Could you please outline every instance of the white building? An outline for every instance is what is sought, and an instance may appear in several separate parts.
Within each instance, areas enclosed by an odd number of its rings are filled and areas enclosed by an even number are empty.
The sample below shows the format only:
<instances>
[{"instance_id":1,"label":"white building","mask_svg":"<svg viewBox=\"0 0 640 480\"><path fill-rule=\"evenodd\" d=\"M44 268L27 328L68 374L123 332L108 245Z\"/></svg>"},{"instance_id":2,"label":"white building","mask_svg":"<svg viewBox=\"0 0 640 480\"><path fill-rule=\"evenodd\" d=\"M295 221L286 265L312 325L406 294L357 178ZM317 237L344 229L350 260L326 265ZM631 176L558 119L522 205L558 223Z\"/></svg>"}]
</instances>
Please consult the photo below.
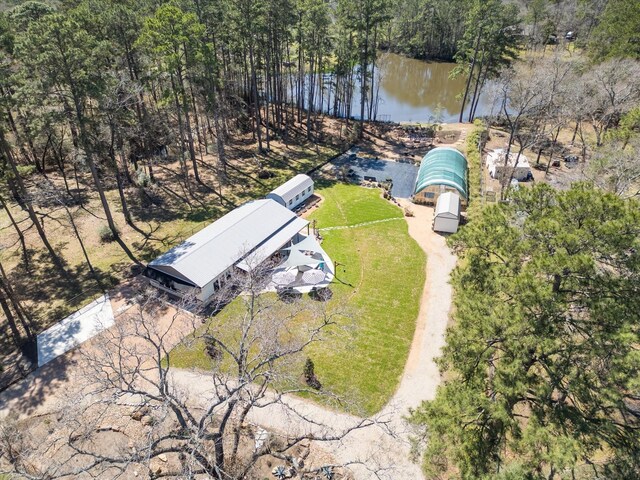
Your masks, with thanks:
<instances>
[{"instance_id":1,"label":"white building","mask_svg":"<svg viewBox=\"0 0 640 480\"><path fill-rule=\"evenodd\" d=\"M447 192L439 196L436 205L433 226L433 231L448 233L454 233L457 231L460 220L460 196L452 192Z\"/></svg>"},{"instance_id":2,"label":"white building","mask_svg":"<svg viewBox=\"0 0 640 480\"><path fill-rule=\"evenodd\" d=\"M495 149L486 156L486 165L492 178L502 179L503 177L515 179L519 181L526 181L532 175L530 165L527 157L522 154L518 156L517 152L510 152L508 161L505 166L506 151L503 149Z\"/></svg>"},{"instance_id":3,"label":"white building","mask_svg":"<svg viewBox=\"0 0 640 480\"><path fill-rule=\"evenodd\" d=\"M174 296L183 297L189 294L194 294L195 298L204 304L209 302L216 291L220 289L236 268L247 272L252 266L257 266L298 239L298 233L310 223L271 199L260 199L245 204L233 210L202 230L148 264L145 274L150 280L151 285Z\"/></svg>"},{"instance_id":4,"label":"white building","mask_svg":"<svg viewBox=\"0 0 640 480\"><path fill-rule=\"evenodd\" d=\"M302 174L298 174L268 194L266 198L271 199L277 202L281 205L285 206L289 209L293 209L309 198L314 193L314 182L309 176Z\"/></svg>"}]
</instances>

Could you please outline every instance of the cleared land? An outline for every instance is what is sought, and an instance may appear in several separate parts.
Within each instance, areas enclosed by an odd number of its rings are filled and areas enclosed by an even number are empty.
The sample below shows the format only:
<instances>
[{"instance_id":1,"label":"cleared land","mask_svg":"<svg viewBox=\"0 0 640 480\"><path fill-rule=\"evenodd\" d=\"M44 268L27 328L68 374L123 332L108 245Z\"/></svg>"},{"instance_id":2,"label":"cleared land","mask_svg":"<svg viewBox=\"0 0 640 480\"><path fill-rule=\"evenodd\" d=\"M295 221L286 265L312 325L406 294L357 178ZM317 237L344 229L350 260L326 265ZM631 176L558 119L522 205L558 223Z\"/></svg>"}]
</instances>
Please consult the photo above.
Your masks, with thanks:
<instances>
[{"instance_id":1,"label":"cleared land","mask_svg":"<svg viewBox=\"0 0 640 480\"><path fill-rule=\"evenodd\" d=\"M324 238L323 247L337 264L337 280L331 286L333 296L330 302L334 306L348 305L350 316L345 320L344 329L338 328L330 338L311 347L306 353L314 360L316 374L325 389L351 400L345 407L348 411L370 414L381 409L394 393L400 380L412 340L425 278L426 254L410 236L401 210L380 197L379 190L341 184L337 184L317 192L325 199L320 207L311 214ZM182 368L210 368L211 362L205 355L202 343L194 342L176 348L171 355L171 365ZM226 307L216 318L216 323L241 312L240 301L236 300ZM323 228L354 225L390 218L398 220L348 228L322 231ZM302 301L310 301L306 295Z\"/></svg>"}]
</instances>

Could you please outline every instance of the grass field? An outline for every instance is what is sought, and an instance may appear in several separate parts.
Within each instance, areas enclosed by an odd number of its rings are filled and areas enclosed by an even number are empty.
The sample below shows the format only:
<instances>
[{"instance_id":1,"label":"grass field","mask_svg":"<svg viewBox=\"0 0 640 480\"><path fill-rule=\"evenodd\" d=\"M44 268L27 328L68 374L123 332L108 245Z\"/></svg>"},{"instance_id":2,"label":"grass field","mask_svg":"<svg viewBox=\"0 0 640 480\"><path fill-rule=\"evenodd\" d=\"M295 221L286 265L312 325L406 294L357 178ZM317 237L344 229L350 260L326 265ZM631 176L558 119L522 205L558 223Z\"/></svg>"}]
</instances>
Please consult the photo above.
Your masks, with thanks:
<instances>
[{"instance_id":1,"label":"grass field","mask_svg":"<svg viewBox=\"0 0 640 480\"><path fill-rule=\"evenodd\" d=\"M337 279L332 285L332 304L348 306L350 314L346 324L353 326L347 334L340 330L328 340L312 345L306 353L315 362L315 373L326 389L353 400L354 405L346 408L354 412L371 414L379 410L390 399L398 385L412 340L424 281L426 259L424 253L410 236L401 210L380 197L379 190L338 184L317 192L325 198L321 206L312 214L324 238L323 246L334 262L338 262ZM210 364L203 352L202 345L197 343L188 348L180 346L171 353L173 366L207 368ZM348 226L390 218L397 220L350 228L322 231L326 227ZM234 300L219 316L238 314L241 303Z\"/></svg>"}]
</instances>

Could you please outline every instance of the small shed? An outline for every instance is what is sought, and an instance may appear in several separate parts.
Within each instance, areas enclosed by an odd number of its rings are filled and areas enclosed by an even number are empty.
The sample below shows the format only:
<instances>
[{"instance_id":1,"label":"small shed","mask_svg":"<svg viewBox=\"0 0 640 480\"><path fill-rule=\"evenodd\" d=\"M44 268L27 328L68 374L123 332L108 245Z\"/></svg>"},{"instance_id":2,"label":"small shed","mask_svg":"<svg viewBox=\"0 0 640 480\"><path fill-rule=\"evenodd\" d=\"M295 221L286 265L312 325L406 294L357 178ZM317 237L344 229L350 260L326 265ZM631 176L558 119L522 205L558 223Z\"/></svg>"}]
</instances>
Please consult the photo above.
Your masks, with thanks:
<instances>
[{"instance_id":1,"label":"small shed","mask_svg":"<svg viewBox=\"0 0 640 480\"><path fill-rule=\"evenodd\" d=\"M299 174L278 187L267 195L266 198L274 200L289 209L293 209L308 199L314 193L314 181L307 175L303 174Z\"/></svg>"},{"instance_id":2,"label":"small shed","mask_svg":"<svg viewBox=\"0 0 640 480\"><path fill-rule=\"evenodd\" d=\"M438 232L453 233L457 231L460 219L460 198L458 194L451 192L447 192L439 195L436 206L433 226L433 230Z\"/></svg>"}]
</instances>

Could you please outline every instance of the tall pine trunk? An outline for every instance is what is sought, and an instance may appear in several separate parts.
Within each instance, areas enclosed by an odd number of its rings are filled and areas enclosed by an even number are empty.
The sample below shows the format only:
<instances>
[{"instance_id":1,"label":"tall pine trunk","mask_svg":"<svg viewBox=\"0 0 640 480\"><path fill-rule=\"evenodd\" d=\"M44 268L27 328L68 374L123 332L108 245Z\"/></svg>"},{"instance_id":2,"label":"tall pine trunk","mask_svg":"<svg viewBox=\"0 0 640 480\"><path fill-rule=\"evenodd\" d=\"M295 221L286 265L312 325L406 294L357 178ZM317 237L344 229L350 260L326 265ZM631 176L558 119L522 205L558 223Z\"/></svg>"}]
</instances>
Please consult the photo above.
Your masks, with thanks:
<instances>
[{"instance_id":1,"label":"tall pine trunk","mask_svg":"<svg viewBox=\"0 0 640 480\"><path fill-rule=\"evenodd\" d=\"M13 174L16 185L22 198L25 199L25 204L29 217L34 225L39 236L57 268L65 274L67 273L60 258L51 245L34 210L31 202L28 198L28 193L16 165L14 157L10 147L6 140L4 131L0 128L0 149L7 160Z\"/></svg>"},{"instance_id":2,"label":"tall pine trunk","mask_svg":"<svg viewBox=\"0 0 640 480\"><path fill-rule=\"evenodd\" d=\"M463 117L466 104L472 79L474 74L475 67L482 34L482 29L480 29L478 33L471 65L468 76L462 101L461 110L459 116L459 122L462 123L463 121Z\"/></svg>"},{"instance_id":3,"label":"tall pine trunk","mask_svg":"<svg viewBox=\"0 0 640 480\"><path fill-rule=\"evenodd\" d=\"M19 238L22 250L26 270L29 271L30 267L29 256L26 244L24 235L12 214L4 198L0 194L0 203L7 214L8 217Z\"/></svg>"}]
</instances>

